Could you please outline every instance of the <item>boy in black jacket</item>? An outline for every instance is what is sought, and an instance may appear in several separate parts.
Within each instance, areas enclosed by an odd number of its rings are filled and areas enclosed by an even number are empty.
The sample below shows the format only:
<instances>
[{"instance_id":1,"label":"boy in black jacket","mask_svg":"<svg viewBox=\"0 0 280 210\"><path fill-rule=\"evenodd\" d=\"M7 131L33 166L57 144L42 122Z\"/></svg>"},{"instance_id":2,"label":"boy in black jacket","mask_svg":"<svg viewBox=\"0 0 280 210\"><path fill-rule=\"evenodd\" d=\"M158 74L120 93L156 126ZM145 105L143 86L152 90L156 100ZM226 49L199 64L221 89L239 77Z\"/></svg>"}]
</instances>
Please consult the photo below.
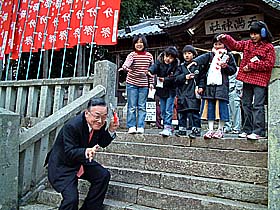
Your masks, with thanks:
<instances>
[{"instance_id":1,"label":"boy in black jacket","mask_svg":"<svg viewBox=\"0 0 280 210\"><path fill-rule=\"evenodd\" d=\"M156 95L159 96L160 100L161 118L162 116L163 124L164 128L159 134L165 137L172 136L172 121L174 105L174 101L176 94L176 86L174 80L174 76L178 68L179 62L178 56L178 52L176 48L171 46L165 49L158 57L157 61L153 65L149 67L148 71L148 75L156 75L157 80L156 85Z\"/></svg>"},{"instance_id":2,"label":"boy in black jacket","mask_svg":"<svg viewBox=\"0 0 280 210\"><path fill-rule=\"evenodd\" d=\"M175 134L178 136L187 136L187 121L189 121L189 126L192 130L188 137L193 138L193 139L200 136L201 124L200 115L199 110L200 112L200 102L201 104L200 96L203 91L203 78L198 68L194 66L189 69L188 70L187 65L191 63L193 59L197 54L196 50L190 45L186 45L183 49L183 56L185 61L180 67L175 75L175 82L177 86L176 92L178 98L177 105L177 109L179 120L179 131Z\"/></svg>"}]
</instances>

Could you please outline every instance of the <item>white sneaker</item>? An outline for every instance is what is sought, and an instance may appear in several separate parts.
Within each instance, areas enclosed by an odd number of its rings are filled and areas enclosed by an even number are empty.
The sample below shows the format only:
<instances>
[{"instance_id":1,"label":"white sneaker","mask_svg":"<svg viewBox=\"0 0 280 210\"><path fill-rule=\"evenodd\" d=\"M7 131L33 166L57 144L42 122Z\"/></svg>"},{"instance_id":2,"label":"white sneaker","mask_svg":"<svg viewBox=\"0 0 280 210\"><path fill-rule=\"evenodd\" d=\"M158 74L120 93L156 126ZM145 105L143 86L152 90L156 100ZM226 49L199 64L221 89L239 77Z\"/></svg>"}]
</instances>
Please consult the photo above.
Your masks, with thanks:
<instances>
[{"instance_id":1,"label":"white sneaker","mask_svg":"<svg viewBox=\"0 0 280 210\"><path fill-rule=\"evenodd\" d=\"M144 134L144 128L140 127L141 128L137 128L137 133L140 134Z\"/></svg>"},{"instance_id":2,"label":"white sneaker","mask_svg":"<svg viewBox=\"0 0 280 210\"><path fill-rule=\"evenodd\" d=\"M257 140L260 139L260 136L254 133L253 133L249 135L247 135L247 139L253 140Z\"/></svg>"},{"instance_id":3,"label":"white sneaker","mask_svg":"<svg viewBox=\"0 0 280 210\"><path fill-rule=\"evenodd\" d=\"M239 134L238 137L241 138L246 138L247 137L247 133L243 132Z\"/></svg>"},{"instance_id":4,"label":"white sneaker","mask_svg":"<svg viewBox=\"0 0 280 210\"><path fill-rule=\"evenodd\" d=\"M128 131L128 134L136 134L137 132L136 127L130 127Z\"/></svg>"},{"instance_id":5,"label":"white sneaker","mask_svg":"<svg viewBox=\"0 0 280 210\"><path fill-rule=\"evenodd\" d=\"M164 137L172 136L172 132L170 130L166 129L165 129L162 131L158 133Z\"/></svg>"}]
</instances>

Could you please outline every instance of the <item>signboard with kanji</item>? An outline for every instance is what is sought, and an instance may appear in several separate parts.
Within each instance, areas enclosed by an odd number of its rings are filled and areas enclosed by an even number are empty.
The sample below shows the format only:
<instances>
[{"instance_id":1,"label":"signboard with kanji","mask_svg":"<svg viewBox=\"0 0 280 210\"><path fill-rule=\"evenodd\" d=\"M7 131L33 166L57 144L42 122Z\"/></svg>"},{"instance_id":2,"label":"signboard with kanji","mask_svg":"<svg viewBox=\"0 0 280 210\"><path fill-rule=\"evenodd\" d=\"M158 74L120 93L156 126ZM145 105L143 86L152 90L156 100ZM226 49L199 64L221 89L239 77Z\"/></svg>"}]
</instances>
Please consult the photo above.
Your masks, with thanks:
<instances>
[{"instance_id":1,"label":"signboard with kanji","mask_svg":"<svg viewBox=\"0 0 280 210\"><path fill-rule=\"evenodd\" d=\"M240 16L234 17L224 18L208 20L205 21L205 26L206 34L213 34L230 32L243 31L249 30L252 24L253 23L260 20L263 20L263 14L253 14L251 15Z\"/></svg>"}]
</instances>

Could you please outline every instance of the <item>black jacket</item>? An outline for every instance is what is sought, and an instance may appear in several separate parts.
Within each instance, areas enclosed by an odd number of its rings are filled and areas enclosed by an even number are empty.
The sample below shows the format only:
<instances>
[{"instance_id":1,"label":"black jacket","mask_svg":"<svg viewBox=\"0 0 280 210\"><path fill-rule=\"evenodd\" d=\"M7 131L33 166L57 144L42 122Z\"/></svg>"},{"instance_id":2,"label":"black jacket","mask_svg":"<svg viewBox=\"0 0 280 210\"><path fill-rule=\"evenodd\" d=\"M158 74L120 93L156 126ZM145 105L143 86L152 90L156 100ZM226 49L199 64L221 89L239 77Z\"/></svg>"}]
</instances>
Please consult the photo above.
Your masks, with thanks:
<instances>
[{"instance_id":1,"label":"black jacket","mask_svg":"<svg viewBox=\"0 0 280 210\"><path fill-rule=\"evenodd\" d=\"M178 98L177 103L177 109L178 111L195 110L199 111L200 107L200 104L201 100L196 98L195 91L196 85L200 88L205 88L204 81L204 77L203 72L199 68L199 66L191 66L190 69L187 69L187 65L190 63L185 62L183 63L182 63L175 75L175 82L177 86L176 93ZM191 73L195 73L195 77L186 81L186 75Z\"/></svg>"},{"instance_id":2,"label":"black jacket","mask_svg":"<svg viewBox=\"0 0 280 210\"><path fill-rule=\"evenodd\" d=\"M236 73L237 69L236 63L232 53L228 52L229 58L228 65L226 68L222 68L221 70L222 76L222 85L206 85L205 91L204 92L202 96L203 99L216 99L229 101L229 77L227 77ZM205 72L204 75L206 75L205 80L205 84L207 84L207 73L211 63L214 56L214 52L209 52L199 56L192 61L194 61L199 65L201 69Z\"/></svg>"},{"instance_id":3,"label":"black jacket","mask_svg":"<svg viewBox=\"0 0 280 210\"><path fill-rule=\"evenodd\" d=\"M170 64L165 64L163 60L164 53L161 53L155 63L148 69L151 74L155 75L158 77L164 77L163 88L156 87L156 95L162 98L167 98L170 96L175 96L176 94L176 89L175 78L174 76L176 71L177 71L179 63L179 61L180 60L176 59Z\"/></svg>"},{"instance_id":4,"label":"black jacket","mask_svg":"<svg viewBox=\"0 0 280 210\"><path fill-rule=\"evenodd\" d=\"M48 164L48 178L54 189L60 192L71 182L75 179L77 179L76 175L79 170L81 165L89 164L94 164L95 161L90 162L86 159L85 155L85 151L87 147L92 147L97 144L101 146L101 147L105 147L109 145L113 139L107 130L105 130L106 124L99 130L95 131L89 144L89 128L85 118L85 114L84 112L69 120L63 127L60 131L52 148L47 157L46 161Z\"/></svg>"}]
</instances>

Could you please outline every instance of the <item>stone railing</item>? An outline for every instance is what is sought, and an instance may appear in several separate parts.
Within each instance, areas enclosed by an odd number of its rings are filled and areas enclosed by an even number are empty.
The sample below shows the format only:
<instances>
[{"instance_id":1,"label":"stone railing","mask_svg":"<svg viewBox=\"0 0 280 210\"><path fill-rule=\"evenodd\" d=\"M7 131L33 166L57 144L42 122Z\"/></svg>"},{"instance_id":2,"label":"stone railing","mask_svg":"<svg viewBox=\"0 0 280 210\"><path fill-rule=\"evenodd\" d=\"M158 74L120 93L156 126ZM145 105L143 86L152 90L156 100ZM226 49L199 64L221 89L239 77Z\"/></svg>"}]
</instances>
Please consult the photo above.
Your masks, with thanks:
<instances>
[{"instance_id":1,"label":"stone railing","mask_svg":"<svg viewBox=\"0 0 280 210\"><path fill-rule=\"evenodd\" d=\"M91 77L61 78L63 79L45 79L21 81L0 81L0 107L16 113L20 115L22 127L30 127L42 120L76 99L90 90L95 86L99 84L109 88L107 96L111 98L110 102L116 106L117 102L115 96L116 66L116 65L107 61L101 61L95 63L95 74Z\"/></svg>"},{"instance_id":2,"label":"stone railing","mask_svg":"<svg viewBox=\"0 0 280 210\"><path fill-rule=\"evenodd\" d=\"M0 83L0 96L1 100L0 107L1 107L19 114L22 119L22 125L28 127L33 126L36 122L41 120L49 116L85 93L92 89L94 77L87 78L85 77L83 78L79 78L47 79L34 80L22 81L9 81Z\"/></svg>"},{"instance_id":3,"label":"stone railing","mask_svg":"<svg viewBox=\"0 0 280 210\"><path fill-rule=\"evenodd\" d=\"M18 197L22 202L31 198L38 187L46 178L46 171L43 165L47 153L50 149L59 131L66 121L86 108L88 100L95 96L104 97L106 101L111 103L116 107L117 101L115 96L116 78L116 65L107 61L102 61L95 64L95 76L88 78L58 79L46 80L19 81L9 82L0 82L0 101L1 105L0 110L0 152L0 169L1 177L6 177L0 180L0 209L18 209ZM39 119L30 127L19 132L22 125L21 120L27 117L33 117Z\"/></svg>"}]
</instances>

